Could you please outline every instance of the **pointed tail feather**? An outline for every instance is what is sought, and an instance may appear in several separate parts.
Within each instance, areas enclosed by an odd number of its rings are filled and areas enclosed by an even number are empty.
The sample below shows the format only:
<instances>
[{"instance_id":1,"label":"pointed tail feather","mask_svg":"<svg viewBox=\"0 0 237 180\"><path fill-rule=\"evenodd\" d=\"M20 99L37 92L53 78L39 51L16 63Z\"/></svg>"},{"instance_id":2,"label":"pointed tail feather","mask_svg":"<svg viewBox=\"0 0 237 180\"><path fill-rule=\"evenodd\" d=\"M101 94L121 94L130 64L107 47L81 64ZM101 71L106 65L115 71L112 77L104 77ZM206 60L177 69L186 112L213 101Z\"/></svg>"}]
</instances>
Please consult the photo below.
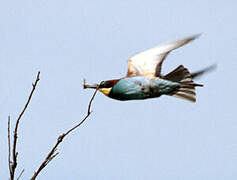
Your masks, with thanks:
<instances>
[{"instance_id":1,"label":"pointed tail feather","mask_svg":"<svg viewBox=\"0 0 237 180\"><path fill-rule=\"evenodd\" d=\"M214 64L214 65L209 66L201 70L197 71L193 73L191 73L192 78L195 79L199 77L208 72L210 72L216 69L217 65L218 64Z\"/></svg>"},{"instance_id":2,"label":"pointed tail feather","mask_svg":"<svg viewBox=\"0 0 237 180\"><path fill-rule=\"evenodd\" d=\"M204 85L200 84L197 84L192 81L192 76L188 70L182 65L180 65L174 70L163 77L163 79L169 80L171 81L180 83L180 87L175 91L170 94L169 95L191 101L191 102L195 102L196 100L196 98L195 87L198 86L202 87Z\"/></svg>"}]
</instances>

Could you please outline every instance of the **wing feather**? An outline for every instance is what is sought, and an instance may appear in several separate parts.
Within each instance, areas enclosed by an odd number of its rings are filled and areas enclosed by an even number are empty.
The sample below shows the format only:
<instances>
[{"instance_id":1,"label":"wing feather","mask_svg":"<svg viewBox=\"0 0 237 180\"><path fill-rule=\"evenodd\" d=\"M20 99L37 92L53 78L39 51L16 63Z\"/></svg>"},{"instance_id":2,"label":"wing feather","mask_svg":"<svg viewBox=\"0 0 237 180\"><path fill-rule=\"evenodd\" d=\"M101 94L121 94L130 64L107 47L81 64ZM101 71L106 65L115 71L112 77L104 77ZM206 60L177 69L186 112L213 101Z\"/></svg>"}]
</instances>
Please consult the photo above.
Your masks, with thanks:
<instances>
[{"instance_id":1,"label":"wing feather","mask_svg":"<svg viewBox=\"0 0 237 180\"><path fill-rule=\"evenodd\" d=\"M173 50L178 48L186 44L200 36L201 35L195 35L182 39L178 40L168 43L155 47L139 53L133 56L128 59L128 66L127 77L138 76L155 76L159 77L160 76L162 64L167 55Z\"/></svg>"}]
</instances>

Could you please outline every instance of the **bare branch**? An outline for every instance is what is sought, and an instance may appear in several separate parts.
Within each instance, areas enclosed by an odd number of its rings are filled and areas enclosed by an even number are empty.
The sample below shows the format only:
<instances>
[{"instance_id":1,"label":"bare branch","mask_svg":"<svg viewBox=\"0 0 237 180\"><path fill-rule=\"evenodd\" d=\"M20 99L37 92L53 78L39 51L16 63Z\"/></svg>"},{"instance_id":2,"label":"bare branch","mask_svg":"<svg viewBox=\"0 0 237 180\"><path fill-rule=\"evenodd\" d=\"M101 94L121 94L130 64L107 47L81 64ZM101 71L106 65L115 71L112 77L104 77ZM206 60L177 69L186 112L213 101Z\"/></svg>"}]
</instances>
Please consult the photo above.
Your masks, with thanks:
<instances>
[{"instance_id":1,"label":"bare branch","mask_svg":"<svg viewBox=\"0 0 237 180\"><path fill-rule=\"evenodd\" d=\"M40 78L40 72L38 72L37 77L35 81L36 82L31 85L33 86L31 92L25 105L22 111L19 115L17 119L14 132L13 141L12 158L12 164L10 160L9 163L11 164L9 169L10 171L10 179L13 180L14 180L15 170L17 166L17 160L18 152L16 150L17 142L18 134L17 136L18 131L18 127L21 119L27 108L31 100L32 96L34 92L38 82L39 82ZM9 130L10 131L10 127ZM8 133L10 134L10 132ZM10 118L9 119L10 121ZM9 137L8 138L9 140Z\"/></svg>"},{"instance_id":2,"label":"bare branch","mask_svg":"<svg viewBox=\"0 0 237 180\"><path fill-rule=\"evenodd\" d=\"M9 168L10 178L12 175L12 171L11 167L12 163L11 158L11 145L10 130L10 116L8 116L8 162Z\"/></svg>"},{"instance_id":3,"label":"bare branch","mask_svg":"<svg viewBox=\"0 0 237 180\"><path fill-rule=\"evenodd\" d=\"M45 159L40 166L34 173L31 179L31 180L35 180L38 175L41 171L43 169L47 166L47 164L53 160L59 153L55 153L59 145L68 134L69 134L83 124L88 117L89 117L92 112L91 109L91 105L93 101L98 90L98 88L97 88L94 93L89 102L88 107L87 115L75 126L70 129L65 133L64 133L58 137L56 144L53 147Z\"/></svg>"},{"instance_id":4,"label":"bare branch","mask_svg":"<svg viewBox=\"0 0 237 180\"><path fill-rule=\"evenodd\" d=\"M17 179L18 180L20 180L21 177L24 172L24 168L19 175Z\"/></svg>"}]
</instances>

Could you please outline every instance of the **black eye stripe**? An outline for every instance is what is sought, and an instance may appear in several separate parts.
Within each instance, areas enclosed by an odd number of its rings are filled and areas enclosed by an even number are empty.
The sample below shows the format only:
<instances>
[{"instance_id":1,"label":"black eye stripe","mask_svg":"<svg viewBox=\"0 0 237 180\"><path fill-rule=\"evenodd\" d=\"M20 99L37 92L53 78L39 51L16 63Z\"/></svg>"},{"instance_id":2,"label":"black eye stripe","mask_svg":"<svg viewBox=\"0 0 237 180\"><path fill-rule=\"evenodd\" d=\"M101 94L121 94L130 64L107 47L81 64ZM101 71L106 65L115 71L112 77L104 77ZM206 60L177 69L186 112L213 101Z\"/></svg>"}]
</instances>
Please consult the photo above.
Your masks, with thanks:
<instances>
[{"instance_id":1,"label":"black eye stripe","mask_svg":"<svg viewBox=\"0 0 237 180\"><path fill-rule=\"evenodd\" d=\"M105 82L105 87L109 88L111 85L111 83L107 82L106 84Z\"/></svg>"},{"instance_id":2,"label":"black eye stripe","mask_svg":"<svg viewBox=\"0 0 237 180\"><path fill-rule=\"evenodd\" d=\"M114 86L118 81L119 80L111 80L107 81L102 81L100 84L100 88L110 88Z\"/></svg>"}]
</instances>

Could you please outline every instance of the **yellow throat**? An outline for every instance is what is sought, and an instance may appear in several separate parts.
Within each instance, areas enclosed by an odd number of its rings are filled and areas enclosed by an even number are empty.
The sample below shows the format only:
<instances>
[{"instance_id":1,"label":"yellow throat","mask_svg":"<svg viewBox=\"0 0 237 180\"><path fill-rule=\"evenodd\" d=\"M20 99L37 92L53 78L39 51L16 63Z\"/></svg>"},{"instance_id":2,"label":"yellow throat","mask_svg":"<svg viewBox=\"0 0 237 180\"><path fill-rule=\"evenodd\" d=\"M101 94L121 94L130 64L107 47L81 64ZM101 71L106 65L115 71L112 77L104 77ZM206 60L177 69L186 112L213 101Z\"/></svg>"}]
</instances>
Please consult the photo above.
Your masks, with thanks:
<instances>
[{"instance_id":1,"label":"yellow throat","mask_svg":"<svg viewBox=\"0 0 237 180\"><path fill-rule=\"evenodd\" d=\"M101 88L98 90L104 94L104 95L108 96L112 88L112 87L108 88Z\"/></svg>"}]
</instances>

